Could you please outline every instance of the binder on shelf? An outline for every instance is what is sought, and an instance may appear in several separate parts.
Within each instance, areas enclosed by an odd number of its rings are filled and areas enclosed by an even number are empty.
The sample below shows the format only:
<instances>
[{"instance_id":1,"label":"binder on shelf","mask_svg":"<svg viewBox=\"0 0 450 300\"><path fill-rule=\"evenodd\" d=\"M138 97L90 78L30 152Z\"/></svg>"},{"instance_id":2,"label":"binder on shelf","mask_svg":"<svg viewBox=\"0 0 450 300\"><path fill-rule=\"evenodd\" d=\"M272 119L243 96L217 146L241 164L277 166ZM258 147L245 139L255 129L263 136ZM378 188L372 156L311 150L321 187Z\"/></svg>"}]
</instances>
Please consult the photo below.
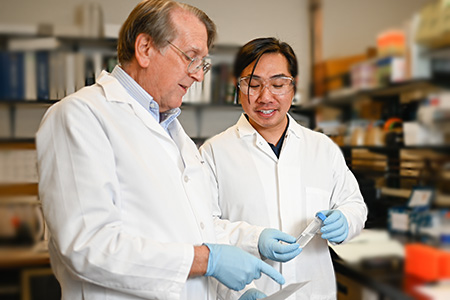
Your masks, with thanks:
<instances>
[{"instance_id":1,"label":"binder on shelf","mask_svg":"<svg viewBox=\"0 0 450 300\"><path fill-rule=\"evenodd\" d=\"M210 94L212 103L220 104L233 103L234 99L234 86L232 78L231 65L227 63L220 63L217 65L213 65L211 71L211 78L210 82L211 90Z\"/></svg>"},{"instance_id":2,"label":"binder on shelf","mask_svg":"<svg viewBox=\"0 0 450 300\"><path fill-rule=\"evenodd\" d=\"M80 40L77 52L65 46L62 40L54 36L49 37L16 37L7 39L6 49L0 52L0 79L2 83L0 87L0 100L16 100L28 101L45 100L59 100L85 86L95 83L95 79L103 69L111 72L117 62L117 55L114 50L100 46L84 45L84 41Z\"/></svg>"},{"instance_id":3,"label":"binder on shelf","mask_svg":"<svg viewBox=\"0 0 450 300\"><path fill-rule=\"evenodd\" d=\"M37 100L50 100L50 86L49 79L50 81L49 68L49 51L36 51L36 69L37 91Z\"/></svg>"},{"instance_id":4,"label":"binder on shelf","mask_svg":"<svg viewBox=\"0 0 450 300\"><path fill-rule=\"evenodd\" d=\"M65 58L62 52L51 52L52 59L50 72L53 80L51 82L51 92L55 93L52 95L51 100L56 100L64 98L65 94L65 76L66 78L65 69Z\"/></svg>"},{"instance_id":5,"label":"binder on shelf","mask_svg":"<svg viewBox=\"0 0 450 300\"><path fill-rule=\"evenodd\" d=\"M211 79L212 81L212 74L213 73L209 72L204 76L203 85L203 94L202 96L205 102L210 103L211 101L211 97L212 91L211 93L212 84ZM208 59L208 63L212 63L211 59Z\"/></svg>"},{"instance_id":6,"label":"binder on shelf","mask_svg":"<svg viewBox=\"0 0 450 300\"><path fill-rule=\"evenodd\" d=\"M49 55L49 99L51 100L55 100L59 99L58 95L58 91L59 79L58 80L59 73L58 69L59 65L58 60L58 53L56 52L50 52Z\"/></svg>"},{"instance_id":7,"label":"binder on shelf","mask_svg":"<svg viewBox=\"0 0 450 300\"><path fill-rule=\"evenodd\" d=\"M65 74L65 95L71 94L75 92L75 53L67 52L68 53L64 53L64 60L65 66L64 64Z\"/></svg>"},{"instance_id":8,"label":"binder on shelf","mask_svg":"<svg viewBox=\"0 0 450 300\"><path fill-rule=\"evenodd\" d=\"M0 83L1 81L0 88L0 99L3 100L7 99L8 95L9 79L8 68L9 70L9 53L5 51L0 51Z\"/></svg>"},{"instance_id":9,"label":"binder on shelf","mask_svg":"<svg viewBox=\"0 0 450 300\"><path fill-rule=\"evenodd\" d=\"M24 63L25 69L25 75L24 73L25 79L25 86L24 97L26 101L33 101L37 100L37 84L36 61L36 53L33 51L28 51L24 53L25 57L25 65Z\"/></svg>"},{"instance_id":10,"label":"binder on shelf","mask_svg":"<svg viewBox=\"0 0 450 300\"><path fill-rule=\"evenodd\" d=\"M9 76L9 87L7 87L8 92L7 95L7 99L16 100L23 100L25 95L25 88L24 83L25 79L24 72L25 67L24 64L24 52L9 52L9 58L8 67L7 71Z\"/></svg>"},{"instance_id":11,"label":"binder on shelf","mask_svg":"<svg viewBox=\"0 0 450 300\"><path fill-rule=\"evenodd\" d=\"M98 78L103 68L103 55L101 52L97 51L92 53L92 57L94 64L94 69L95 79Z\"/></svg>"},{"instance_id":12,"label":"binder on shelf","mask_svg":"<svg viewBox=\"0 0 450 300\"><path fill-rule=\"evenodd\" d=\"M85 58L86 60L84 53L78 52L79 53L75 53L75 91L79 90L80 89L85 86Z\"/></svg>"},{"instance_id":13,"label":"binder on shelf","mask_svg":"<svg viewBox=\"0 0 450 300\"><path fill-rule=\"evenodd\" d=\"M85 72L84 76L85 80L85 86L88 86L94 84L95 82L96 77L95 76L96 71L95 70L95 66L93 58L91 56L87 55L85 61L85 69L84 67Z\"/></svg>"},{"instance_id":14,"label":"binder on shelf","mask_svg":"<svg viewBox=\"0 0 450 300\"><path fill-rule=\"evenodd\" d=\"M203 99L202 100L202 96L203 82L194 82L190 87L185 95L184 94L183 101L185 103L201 103Z\"/></svg>"},{"instance_id":15,"label":"binder on shelf","mask_svg":"<svg viewBox=\"0 0 450 300\"><path fill-rule=\"evenodd\" d=\"M78 52L66 52L62 55L64 55L64 59L65 65L63 66L65 71L65 79L64 96L66 96L73 93L81 88L85 86L85 78L84 76L85 72L84 67L85 69L85 57L84 53Z\"/></svg>"}]
</instances>

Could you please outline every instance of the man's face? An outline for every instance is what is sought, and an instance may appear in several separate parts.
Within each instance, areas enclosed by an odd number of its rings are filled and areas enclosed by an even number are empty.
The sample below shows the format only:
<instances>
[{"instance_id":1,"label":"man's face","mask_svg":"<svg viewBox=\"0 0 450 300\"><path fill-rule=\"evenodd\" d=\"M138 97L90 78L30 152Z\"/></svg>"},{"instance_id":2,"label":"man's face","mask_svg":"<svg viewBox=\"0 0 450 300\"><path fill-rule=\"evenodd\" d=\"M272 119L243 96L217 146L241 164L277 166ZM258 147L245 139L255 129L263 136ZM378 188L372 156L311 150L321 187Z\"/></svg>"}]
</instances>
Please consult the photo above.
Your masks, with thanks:
<instances>
[{"instance_id":1,"label":"man's face","mask_svg":"<svg viewBox=\"0 0 450 300\"><path fill-rule=\"evenodd\" d=\"M250 122L255 129L260 132L263 130L279 129L283 131L286 125L286 115L291 105L294 94L294 90L282 95L276 95L272 94L268 87L264 87L259 95L246 95L240 90L241 105L248 116ZM281 53L267 53L262 56L257 65L253 75L254 77L263 82L268 83L271 78L276 78L282 76L291 77L288 67L287 59ZM242 71L241 78L251 75L254 64L253 62ZM254 83L250 82L251 87Z\"/></svg>"},{"instance_id":2,"label":"man's face","mask_svg":"<svg viewBox=\"0 0 450 300\"><path fill-rule=\"evenodd\" d=\"M203 80L203 69L193 74L188 74L187 69L190 62L180 51L175 48L177 47L193 58L203 58L208 54L207 39L207 33L205 25L197 18L191 14L180 10L175 10L172 14L172 19L178 34L176 38L170 42L176 47L167 43L167 46L159 51L151 63L151 67L147 69L146 81L141 84L160 106L160 112L162 112L181 106L182 102L182 98L186 93L188 89L194 82Z\"/></svg>"}]
</instances>

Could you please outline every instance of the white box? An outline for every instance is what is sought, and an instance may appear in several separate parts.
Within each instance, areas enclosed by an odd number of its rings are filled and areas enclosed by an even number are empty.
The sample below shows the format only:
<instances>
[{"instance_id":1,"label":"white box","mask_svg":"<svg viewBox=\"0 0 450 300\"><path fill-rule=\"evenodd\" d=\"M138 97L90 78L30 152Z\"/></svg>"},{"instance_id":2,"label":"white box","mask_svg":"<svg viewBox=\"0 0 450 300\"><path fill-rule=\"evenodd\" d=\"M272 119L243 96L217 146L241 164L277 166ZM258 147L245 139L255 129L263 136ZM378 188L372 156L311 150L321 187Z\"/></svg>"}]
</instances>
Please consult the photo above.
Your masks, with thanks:
<instances>
[{"instance_id":1,"label":"white box","mask_svg":"<svg viewBox=\"0 0 450 300\"><path fill-rule=\"evenodd\" d=\"M45 113L48 108L48 105L17 105L16 108L15 131L14 136L16 138L34 138L37 131L39 127L41 120Z\"/></svg>"},{"instance_id":2,"label":"white box","mask_svg":"<svg viewBox=\"0 0 450 300\"><path fill-rule=\"evenodd\" d=\"M11 134L10 117L9 106L7 105L0 105L0 138L11 138Z\"/></svg>"},{"instance_id":3,"label":"white box","mask_svg":"<svg viewBox=\"0 0 450 300\"><path fill-rule=\"evenodd\" d=\"M418 136L419 130L420 130L418 122L403 122L404 146L408 146L419 145Z\"/></svg>"}]
</instances>

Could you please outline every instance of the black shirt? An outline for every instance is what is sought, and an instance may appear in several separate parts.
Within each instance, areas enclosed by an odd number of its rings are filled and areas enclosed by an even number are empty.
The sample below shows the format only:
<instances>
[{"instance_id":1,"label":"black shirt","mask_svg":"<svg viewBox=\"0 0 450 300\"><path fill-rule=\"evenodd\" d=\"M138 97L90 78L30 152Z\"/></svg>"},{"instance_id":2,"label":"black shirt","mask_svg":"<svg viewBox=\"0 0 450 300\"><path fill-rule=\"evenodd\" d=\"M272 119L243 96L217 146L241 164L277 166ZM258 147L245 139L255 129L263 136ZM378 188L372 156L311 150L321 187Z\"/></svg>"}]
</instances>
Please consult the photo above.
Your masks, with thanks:
<instances>
[{"instance_id":1,"label":"black shirt","mask_svg":"<svg viewBox=\"0 0 450 300\"><path fill-rule=\"evenodd\" d=\"M272 149L277 157L278 158L279 158L283 142L286 135L286 132L289 125L289 118L287 118L287 124L285 129L280 139L277 144L278 145L274 145L270 143L268 143L269 145Z\"/></svg>"}]
</instances>

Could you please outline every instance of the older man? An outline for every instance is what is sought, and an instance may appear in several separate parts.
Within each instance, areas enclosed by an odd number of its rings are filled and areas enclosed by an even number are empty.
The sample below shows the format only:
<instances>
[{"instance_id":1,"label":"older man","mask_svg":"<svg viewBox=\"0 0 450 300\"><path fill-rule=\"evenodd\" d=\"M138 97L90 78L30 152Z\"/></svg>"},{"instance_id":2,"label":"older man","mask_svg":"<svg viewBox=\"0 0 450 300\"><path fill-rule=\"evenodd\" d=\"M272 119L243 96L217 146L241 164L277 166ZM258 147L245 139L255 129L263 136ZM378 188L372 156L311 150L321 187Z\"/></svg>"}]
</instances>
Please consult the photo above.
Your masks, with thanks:
<instances>
[{"instance_id":1,"label":"older man","mask_svg":"<svg viewBox=\"0 0 450 300\"><path fill-rule=\"evenodd\" d=\"M210 66L204 59L215 37L215 26L205 13L194 7L171 1L150 0L139 3L126 20L119 35L118 54L120 64L110 74L103 72L94 85L80 90L52 106L46 114L36 137L40 180L39 187L44 212L51 234L49 249L54 272L62 287L63 299L215 299L217 281L207 279L212 276L230 289L239 290L263 273L267 274L279 283L285 282L281 274L255 256L262 255L272 259L278 251L293 257L299 253L298 244L280 245L278 238L293 243L296 239L279 232L277 237L259 236L264 229L238 223L228 226L212 217L211 199L212 194L206 182L205 167L195 145L185 133L177 119L183 96L195 81L202 81ZM232 228L246 232L236 245L248 250L217 242L217 234L224 236ZM240 299L252 299L265 296L255 290L249 290Z\"/></svg>"}]
</instances>

